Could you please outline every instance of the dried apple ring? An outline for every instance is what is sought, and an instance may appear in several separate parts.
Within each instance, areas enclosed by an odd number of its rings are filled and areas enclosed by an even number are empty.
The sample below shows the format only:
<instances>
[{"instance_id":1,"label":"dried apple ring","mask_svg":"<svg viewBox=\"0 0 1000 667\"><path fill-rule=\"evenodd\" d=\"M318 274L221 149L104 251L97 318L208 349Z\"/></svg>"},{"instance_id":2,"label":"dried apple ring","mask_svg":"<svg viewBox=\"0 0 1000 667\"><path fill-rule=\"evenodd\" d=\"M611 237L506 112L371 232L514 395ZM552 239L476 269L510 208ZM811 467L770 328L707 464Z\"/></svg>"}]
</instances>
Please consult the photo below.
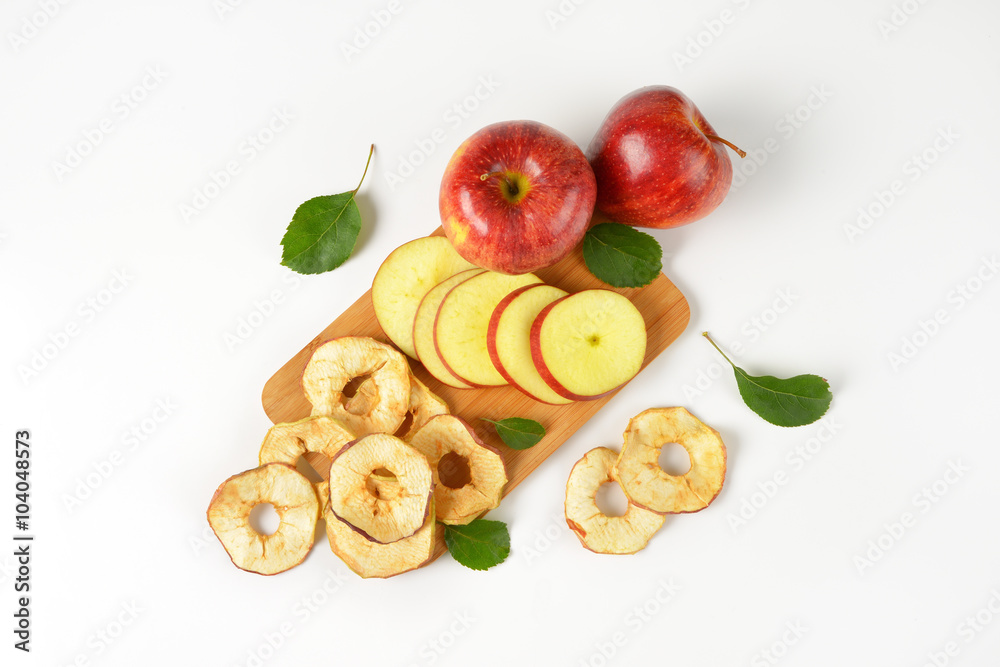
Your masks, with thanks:
<instances>
[{"instance_id":1,"label":"dried apple ring","mask_svg":"<svg viewBox=\"0 0 1000 667\"><path fill-rule=\"evenodd\" d=\"M565 514L568 526L577 536L584 547L597 553L610 554L631 554L643 549L665 521L665 516L640 507L630 502L624 515L614 517L604 514L597 505L596 496L600 487L606 483L615 482L612 471L619 454L603 446L590 451L574 465L567 482L565 505Z\"/></svg>"},{"instance_id":2,"label":"dried apple ring","mask_svg":"<svg viewBox=\"0 0 1000 667\"><path fill-rule=\"evenodd\" d=\"M614 469L614 474L625 494L631 502L655 512L666 514L696 512L708 506L719 493L723 485L726 469L726 449L718 432L700 421L683 407L649 409L632 418L624 434L624 444ZM662 446L668 443L676 443L684 447L690 457L691 469L683 475L671 475L662 470L658 462Z\"/></svg>"},{"instance_id":3,"label":"dried apple ring","mask_svg":"<svg viewBox=\"0 0 1000 667\"><path fill-rule=\"evenodd\" d=\"M424 525L433 491L433 480L430 466L422 454L393 435L379 433L368 435L345 446L331 462L329 483L330 493L329 510L369 539L383 543L390 543L412 535ZM369 487L373 477L388 477L382 469L393 475L400 491L391 494L373 493Z\"/></svg>"},{"instance_id":4,"label":"dried apple ring","mask_svg":"<svg viewBox=\"0 0 1000 667\"><path fill-rule=\"evenodd\" d=\"M355 439L355 435L345 428L338 420L324 416L316 416L297 421L277 424L269 429L259 451L259 461L261 465L273 462L282 462L295 465L301 456L308 452L320 453L331 459L338 453L343 446Z\"/></svg>"},{"instance_id":5,"label":"dried apple ring","mask_svg":"<svg viewBox=\"0 0 1000 667\"><path fill-rule=\"evenodd\" d=\"M441 415L431 419L410 439L410 445L425 455L433 471L437 518L444 524L467 524L483 513L499 505L504 487L508 480L504 463L498 452L481 441L470 426L461 418L451 415ZM447 469L450 465L452 469L450 475Z\"/></svg>"},{"instance_id":6,"label":"dried apple ring","mask_svg":"<svg viewBox=\"0 0 1000 667\"><path fill-rule=\"evenodd\" d=\"M397 349L368 337L340 337L327 342L314 352L303 373L302 384L305 395L313 407L312 415L333 416L359 437L372 433L394 433L400 426L406 414L410 396L410 372L405 358ZM343 391L351 381L367 376L353 396L347 397Z\"/></svg>"},{"instance_id":7,"label":"dried apple ring","mask_svg":"<svg viewBox=\"0 0 1000 667\"><path fill-rule=\"evenodd\" d=\"M364 578L386 578L422 567L433 560L436 546L443 541L444 526L435 521L432 506L423 524L417 532L410 536L388 544L384 544L367 539L331 512L325 513L327 537L332 551L353 571Z\"/></svg>"},{"instance_id":8,"label":"dried apple ring","mask_svg":"<svg viewBox=\"0 0 1000 667\"><path fill-rule=\"evenodd\" d=\"M210 503L207 513L209 523L234 564L240 569L265 575L273 575L290 569L303 561L313 545L315 529L319 514L319 502L312 483L292 466L285 463L270 463L230 477L218 487ZM249 521L251 510L259 504L272 504L280 518L280 525L273 534L263 535L254 530Z\"/></svg>"},{"instance_id":9,"label":"dried apple ring","mask_svg":"<svg viewBox=\"0 0 1000 667\"><path fill-rule=\"evenodd\" d=\"M410 379L411 386L408 413L412 416L412 420L404 435L400 436L403 440L408 442L429 420L436 416L450 413L449 407L446 402L435 394L415 376L411 374Z\"/></svg>"}]
</instances>

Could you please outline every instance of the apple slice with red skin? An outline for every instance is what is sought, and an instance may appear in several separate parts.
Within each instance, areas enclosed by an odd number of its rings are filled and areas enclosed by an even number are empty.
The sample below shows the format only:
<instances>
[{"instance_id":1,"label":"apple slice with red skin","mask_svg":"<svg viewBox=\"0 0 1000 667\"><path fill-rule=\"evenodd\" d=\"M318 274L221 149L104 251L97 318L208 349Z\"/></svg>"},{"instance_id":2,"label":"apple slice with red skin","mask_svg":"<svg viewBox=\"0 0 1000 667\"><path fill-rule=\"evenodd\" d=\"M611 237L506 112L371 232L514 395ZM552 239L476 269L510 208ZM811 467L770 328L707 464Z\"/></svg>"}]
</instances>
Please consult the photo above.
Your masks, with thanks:
<instances>
[{"instance_id":1,"label":"apple slice with red skin","mask_svg":"<svg viewBox=\"0 0 1000 667\"><path fill-rule=\"evenodd\" d=\"M492 314L487 335L487 344L491 360L498 371L509 383L531 398L541 402L557 405L567 404L573 402L554 391L539 374L532 360L530 341L531 326L541 310L553 302L568 295L564 290L545 284L525 285L507 295L498 305Z\"/></svg>"},{"instance_id":2,"label":"apple slice with red skin","mask_svg":"<svg viewBox=\"0 0 1000 667\"><path fill-rule=\"evenodd\" d=\"M583 238L593 213L596 190L594 175L585 155L569 137L542 123L522 120L496 123L483 128L464 141L450 159L441 182L439 206L443 229L459 254L470 262L491 270L508 274L523 274L553 265L568 255Z\"/></svg>"},{"instance_id":3,"label":"apple slice with red skin","mask_svg":"<svg viewBox=\"0 0 1000 667\"><path fill-rule=\"evenodd\" d=\"M669 228L687 224L708 215L723 201L731 185L733 169L727 150L727 146L743 157L746 153L720 137L692 101L677 89L666 86L650 86L632 92L621 99L609 112L586 151L597 181L596 209L613 221L640 227Z\"/></svg>"},{"instance_id":4,"label":"apple slice with red skin","mask_svg":"<svg viewBox=\"0 0 1000 667\"><path fill-rule=\"evenodd\" d=\"M569 295L546 306L535 319L531 329L531 351L534 365L545 382L559 395L572 400L593 400L608 394L632 379L641 368L646 348L646 329L642 315L626 296L604 289L592 289Z\"/></svg>"},{"instance_id":5,"label":"apple slice with red skin","mask_svg":"<svg viewBox=\"0 0 1000 667\"><path fill-rule=\"evenodd\" d=\"M437 352L434 342L434 325L439 306L452 288L474 276L486 272L482 269L471 269L451 276L432 288L424 297L418 307L413 323L413 335L414 345L418 358L428 372L441 382L449 386L461 389L469 389L473 387L454 375L443 362Z\"/></svg>"},{"instance_id":6,"label":"apple slice with red skin","mask_svg":"<svg viewBox=\"0 0 1000 667\"><path fill-rule=\"evenodd\" d=\"M421 300L431 288L452 275L475 267L459 255L447 239L439 236L420 237L399 247L388 255L379 268L372 283L371 298L376 317L383 331L400 350L412 358L417 358L412 337L412 323Z\"/></svg>"},{"instance_id":7,"label":"apple slice with red skin","mask_svg":"<svg viewBox=\"0 0 1000 667\"><path fill-rule=\"evenodd\" d=\"M450 372L464 382L474 387L481 388L506 385L507 381L496 369L491 361L487 346L487 333L491 316L499 302L514 290L525 285L540 283L540 279L532 274L510 275L488 271L468 279L453 287L441 303L435 318L434 341L437 353Z\"/></svg>"}]
</instances>

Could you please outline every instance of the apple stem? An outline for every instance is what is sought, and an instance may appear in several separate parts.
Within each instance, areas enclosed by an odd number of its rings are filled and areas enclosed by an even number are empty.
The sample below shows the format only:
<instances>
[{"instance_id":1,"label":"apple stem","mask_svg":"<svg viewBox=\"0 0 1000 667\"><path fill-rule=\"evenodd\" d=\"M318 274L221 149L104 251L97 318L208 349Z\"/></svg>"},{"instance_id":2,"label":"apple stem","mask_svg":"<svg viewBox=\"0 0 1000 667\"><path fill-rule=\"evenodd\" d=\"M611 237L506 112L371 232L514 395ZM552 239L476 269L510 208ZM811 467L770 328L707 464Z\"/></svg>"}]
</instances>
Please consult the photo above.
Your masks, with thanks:
<instances>
[{"instance_id":1,"label":"apple stem","mask_svg":"<svg viewBox=\"0 0 1000 667\"><path fill-rule=\"evenodd\" d=\"M494 172L485 173L480 176L481 181L485 181L490 178L504 175L502 171L496 171Z\"/></svg>"},{"instance_id":2,"label":"apple stem","mask_svg":"<svg viewBox=\"0 0 1000 667\"><path fill-rule=\"evenodd\" d=\"M722 138L715 135L705 135L709 140L718 141L722 143L727 146L735 152L742 158L746 158L746 152L739 148L735 145L727 140Z\"/></svg>"},{"instance_id":3,"label":"apple stem","mask_svg":"<svg viewBox=\"0 0 1000 667\"><path fill-rule=\"evenodd\" d=\"M353 194L356 194L360 188L364 180L366 175L373 155L374 149L374 144L371 144L368 160L366 163L366 166L360 181L357 187L353 190Z\"/></svg>"}]
</instances>

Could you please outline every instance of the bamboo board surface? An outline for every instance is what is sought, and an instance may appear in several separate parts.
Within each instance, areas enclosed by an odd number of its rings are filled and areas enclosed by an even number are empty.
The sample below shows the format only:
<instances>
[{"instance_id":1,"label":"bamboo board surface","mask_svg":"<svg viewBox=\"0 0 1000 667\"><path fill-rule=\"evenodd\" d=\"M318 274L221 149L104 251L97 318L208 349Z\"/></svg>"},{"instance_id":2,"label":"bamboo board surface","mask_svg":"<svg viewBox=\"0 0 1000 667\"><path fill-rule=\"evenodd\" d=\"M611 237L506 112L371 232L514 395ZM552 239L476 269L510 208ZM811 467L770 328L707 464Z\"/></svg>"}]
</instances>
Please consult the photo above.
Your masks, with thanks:
<instances>
[{"instance_id":1,"label":"bamboo board surface","mask_svg":"<svg viewBox=\"0 0 1000 667\"><path fill-rule=\"evenodd\" d=\"M413 373L450 406L452 413L465 419L483 441L499 450L506 465L509 482L504 491L505 497L592 416L598 412L616 392L599 399L560 406L548 405L529 398L513 387L462 390L445 385L429 374L418 361L409 359ZM341 336L369 336L385 342L390 342L376 319L369 290L277 371L266 383L262 393L262 402L266 415L275 423L293 421L309 416L311 408L301 388L301 374L312 353L326 341ZM643 369L684 331L690 318L689 304L676 286L662 272L651 284L643 288L611 288L631 299L643 316L647 330L647 345ZM583 261L582 250L579 245L574 253L554 266L534 272L543 281L571 293L593 288L609 288L590 273ZM546 428L546 435L538 444L527 450L513 450L504 445L490 424L480 418L496 420L514 416L537 420ZM443 231L439 228L433 235L441 235ZM327 471L319 470L323 477L327 477Z\"/></svg>"}]
</instances>

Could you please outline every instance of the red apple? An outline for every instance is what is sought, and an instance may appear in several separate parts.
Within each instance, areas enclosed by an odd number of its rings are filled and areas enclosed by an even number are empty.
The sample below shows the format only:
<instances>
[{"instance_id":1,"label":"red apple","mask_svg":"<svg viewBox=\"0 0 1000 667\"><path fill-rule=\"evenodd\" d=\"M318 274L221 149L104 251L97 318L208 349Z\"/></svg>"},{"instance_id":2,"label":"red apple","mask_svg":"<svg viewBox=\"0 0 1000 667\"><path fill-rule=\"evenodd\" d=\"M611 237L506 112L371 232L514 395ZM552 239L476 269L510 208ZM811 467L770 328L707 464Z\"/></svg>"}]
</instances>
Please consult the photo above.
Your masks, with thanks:
<instances>
[{"instance_id":1,"label":"red apple","mask_svg":"<svg viewBox=\"0 0 1000 667\"><path fill-rule=\"evenodd\" d=\"M690 223L707 215L720 204L728 192L732 179L732 165L726 150L727 145L743 157L745 153L720 137L689 98L675 88L664 86L652 86L637 90L625 96L610 111L588 149L588 157L598 182L596 208L611 220L639 227L668 228Z\"/></svg>"},{"instance_id":2,"label":"red apple","mask_svg":"<svg viewBox=\"0 0 1000 667\"><path fill-rule=\"evenodd\" d=\"M571 252L584 236L593 212L596 193L595 178L583 152L571 139L550 127L533 121L508 121L487 126L468 138L455 152L445 170L439 196L440 213L444 231L462 257L478 266L506 274L523 274L553 265Z\"/></svg>"}]
</instances>

